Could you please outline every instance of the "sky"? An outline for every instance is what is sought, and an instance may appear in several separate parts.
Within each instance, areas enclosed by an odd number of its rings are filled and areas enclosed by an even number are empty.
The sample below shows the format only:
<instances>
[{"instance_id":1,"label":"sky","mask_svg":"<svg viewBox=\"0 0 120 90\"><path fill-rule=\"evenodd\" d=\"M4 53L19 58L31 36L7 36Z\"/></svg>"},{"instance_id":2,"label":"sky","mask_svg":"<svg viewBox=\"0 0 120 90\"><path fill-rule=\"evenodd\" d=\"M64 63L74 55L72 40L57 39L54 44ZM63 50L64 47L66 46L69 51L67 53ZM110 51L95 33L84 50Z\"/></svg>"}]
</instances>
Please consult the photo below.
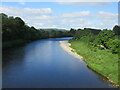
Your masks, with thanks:
<instances>
[{"instance_id":1,"label":"sky","mask_svg":"<svg viewBox=\"0 0 120 90\"><path fill-rule=\"evenodd\" d=\"M38 29L41 28L58 28L65 29L76 28L74 29L83 28L88 28L107 29L111 29L116 25L118 24L118 3L116 2L2 2L2 4L0 7L0 13L4 13L8 15L9 16L20 17L24 20L27 25L32 26L33 26Z\"/></svg>"}]
</instances>

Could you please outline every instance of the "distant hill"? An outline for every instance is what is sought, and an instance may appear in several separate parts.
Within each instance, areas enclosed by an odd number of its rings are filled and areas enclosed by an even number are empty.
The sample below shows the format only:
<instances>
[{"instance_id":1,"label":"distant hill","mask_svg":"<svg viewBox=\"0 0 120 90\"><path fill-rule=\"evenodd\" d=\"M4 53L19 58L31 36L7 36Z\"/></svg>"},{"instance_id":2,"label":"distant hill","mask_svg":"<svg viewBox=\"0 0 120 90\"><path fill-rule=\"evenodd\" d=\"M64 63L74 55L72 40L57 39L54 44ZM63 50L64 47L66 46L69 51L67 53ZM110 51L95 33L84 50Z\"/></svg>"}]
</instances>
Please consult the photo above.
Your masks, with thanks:
<instances>
[{"instance_id":1,"label":"distant hill","mask_svg":"<svg viewBox=\"0 0 120 90\"><path fill-rule=\"evenodd\" d=\"M55 31L69 31L65 29L61 29L53 28L47 28L45 29L37 29L40 30L50 31L54 30Z\"/></svg>"}]
</instances>

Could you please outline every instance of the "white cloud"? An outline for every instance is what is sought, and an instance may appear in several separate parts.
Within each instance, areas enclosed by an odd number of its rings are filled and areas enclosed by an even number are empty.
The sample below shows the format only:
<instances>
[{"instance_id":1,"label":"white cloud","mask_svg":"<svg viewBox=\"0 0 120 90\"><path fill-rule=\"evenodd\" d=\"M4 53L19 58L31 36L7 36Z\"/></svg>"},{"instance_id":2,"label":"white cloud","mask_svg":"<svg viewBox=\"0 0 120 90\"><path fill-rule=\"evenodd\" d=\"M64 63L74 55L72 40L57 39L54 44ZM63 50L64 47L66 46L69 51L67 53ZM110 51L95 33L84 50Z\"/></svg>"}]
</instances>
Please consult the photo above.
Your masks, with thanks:
<instances>
[{"instance_id":1,"label":"white cloud","mask_svg":"<svg viewBox=\"0 0 120 90\"><path fill-rule=\"evenodd\" d=\"M119 2L119 0L60 0L59 2ZM49 0L52 1L58 2L57 0ZM45 1L47 0L44 0ZM42 1L42 0L41 0L41 1Z\"/></svg>"},{"instance_id":2,"label":"white cloud","mask_svg":"<svg viewBox=\"0 0 120 90\"><path fill-rule=\"evenodd\" d=\"M76 18L78 19L71 18L73 19L67 19L65 18L61 20L63 24L64 23L79 23L85 21L81 18Z\"/></svg>"},{"instance_id":3,"label":"white cloud","mask_svg":"<svg viewBox=\"0 0 120 90\"><path fill-rule=\"evenodd\" d=\"M24 8L23 11L25 14L27 12L29 14L33 13L34 14L48 14L52 13L51 8L44 8L38 9L34 8L36 9L32 8Z\"/></svg>"},{"instance_id":4,"label":"white cloud","mask_svg":"<svg viewBox=\"0 0 120 90\"><path fill-rule=\"evenodd\" d=\"M25 2L19 2L20 5L25 5Z\"/></svg>"},{"instance_id":5,"label":"white cloud","mask_svg":"<svg viewBox=\"0 0 120 90\"><path fill-rule=\"evenodd\" d=\"M120 0L88 0L90 1L86 0L60 0L59 2L118 2ZM18 2L22 1L27 2L57 2L59 1L57 0L18 0L20 1L16 0L4 0L4 2Z\"/></svg>"},{"instance_id":6,"label":"white cloud","mask_svg":"<svg viewBox=\"0 0 120 90\"><path fill-rule=\"evenodd\" d=\"M118 14L102 11L99 11L95 13L93 13L89 11L72 12L68 13L60 13L62 14L53 13L51 8L21 8L13 7L3 6L1 7L0 8L0 12L2 12L10 16L17 16L22 18L28 25L33 26L37 28L64 28L68 29L73 28L82 28L87 27L102 28L100 29L107 28L112 29L112 28L118 21Z\"/></svg>"},{"instance_id":7,"label":"white cloud","mask_svg":"<svg viewBox=\"0 0 120 90\"><path fill-rule=\"evenodd\" d=\"M34 8L23 8L13 7L7 6L3 6L1 7L0 8L0 12L3 12L8 14L11 15L11 14L15 16L16 15L21 15L25 14L23 15L28 14L30 15L35 14L48 14L52 13L52 12L51 8L42 8L38 9Z\"/></svg>"},{"instance_id":8,"label":"white cloud","mask_svg":"<svg viewBox=\"0 0 120 90\"><path fill-rule=\"evenodd\" d=\"M13 7L7 6L4 6L0 7L0 13L4 13L8 15L9 16L21 17L25 22L27 24L31 26L35 26L37 29L39 26L43 26L44 24L42 21L49 19L50 19L50 16L49 16L52 12L51 8L42 8L38 9L34 8L23 8Z\"/></svg>"},{"instance_id":9,"label":"white cloud","mask_svg":"<svg viewBox=\"0 0 120 90\"><path fill-rule=\"evenodd\" d=\"M45 24L43 23L34 23L34 25L43 26Z\"/></svg>"},{"instance_id":10,"label":"white cloud","mask_svg":"<svg viewBox=\"0 0 120 90\"><path fill-rule=\"evenodd\" d=\"M118 14L115 14L103 11L99 11L97 14L97 17L107 19L117 19L118 18Z\"/></svg>"},{"instance_id":11,"label":"white cloud","mask_svg":"<svg viewBox=\"0 0 120 90\"><path fill-rule=\"evenodd\" d=\"M50 19L50 16L46 15L33 15L35 16L30 17L32 16L28 16L27 19L32 20L41 20Z\"/></svg>"},{"instance_id":12,"label":"white cloud","mask_svg":"<svg viewBox=\"0 0 120 90\"><path fill-rule=\"evenodd\" d=\"M105 6L110 4L110 2L83 2L85 1L81 2L76 2L72 1L74 2L56 2L59 4L71 5L76 6Z\"/></svg>"},{"instance_id":13,"label":"white cloud","mask_svg":"<svg viewBox=\"0 0 120 90\"><path fill-rule=\"evenodd\" d=\"M66 18L71 17L77 17L86 16L90 15L90 11L83 11L79 12L67 13L63 14L62 17L68 17Z\"/></svg>"}]
</instances>

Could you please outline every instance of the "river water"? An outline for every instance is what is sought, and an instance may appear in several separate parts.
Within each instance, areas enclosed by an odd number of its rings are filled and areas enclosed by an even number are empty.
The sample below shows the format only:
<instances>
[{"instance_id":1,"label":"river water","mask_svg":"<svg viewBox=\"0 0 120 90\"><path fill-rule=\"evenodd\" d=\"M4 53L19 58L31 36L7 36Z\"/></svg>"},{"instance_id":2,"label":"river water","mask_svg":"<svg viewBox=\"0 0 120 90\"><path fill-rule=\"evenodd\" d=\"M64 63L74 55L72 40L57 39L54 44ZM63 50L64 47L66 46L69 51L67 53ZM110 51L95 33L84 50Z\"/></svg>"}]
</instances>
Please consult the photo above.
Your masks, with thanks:
<instances>
[{"instance_id":1,"label":"river water","mask_svg":"<svg viewBox=\"0 0 120 90\"><path fill-rule=\"evenodd\" d=\"M61 48L60 45L59 41L65 40L69 40L70 38L66 37L68 38L51 38L42 40L38 40L27 44L23 46L13 48L6 50L3 51L3 56L2 54L3 62L3 75L2 79L3 88L113 88L113 86L108 82L94 72L89 69L86 65L84 61L78 59L73 56L70 55Z\"/></svg>"}]
</instances>

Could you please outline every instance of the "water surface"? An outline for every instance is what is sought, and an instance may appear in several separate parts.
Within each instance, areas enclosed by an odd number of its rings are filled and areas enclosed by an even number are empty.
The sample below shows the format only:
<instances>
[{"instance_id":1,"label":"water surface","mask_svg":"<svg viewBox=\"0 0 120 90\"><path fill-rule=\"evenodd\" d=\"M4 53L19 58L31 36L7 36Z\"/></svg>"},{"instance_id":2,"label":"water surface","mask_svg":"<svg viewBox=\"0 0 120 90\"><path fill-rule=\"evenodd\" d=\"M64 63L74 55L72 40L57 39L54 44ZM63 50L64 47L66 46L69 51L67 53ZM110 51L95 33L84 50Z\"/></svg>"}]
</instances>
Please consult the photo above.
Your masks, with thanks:
<instances>
[{"instance_id":1,"label":"water surface","mask_svg":"<svg viewBox=\"0 0 120 90\"><path fill-rule=\"evenodd\" d=\"M71 39L69 38L49 38L51 39L38 40L25 45L20 47L12 48L8 50L4 50L3 53L3 88L112 88L113 86L108 82L104 80L103 79L103 78L92 71L88 68L87 67L84 61L78 59L73 56L70 55L61 48L60 45L59 41Z\"/></svg>"}]
</instances>

